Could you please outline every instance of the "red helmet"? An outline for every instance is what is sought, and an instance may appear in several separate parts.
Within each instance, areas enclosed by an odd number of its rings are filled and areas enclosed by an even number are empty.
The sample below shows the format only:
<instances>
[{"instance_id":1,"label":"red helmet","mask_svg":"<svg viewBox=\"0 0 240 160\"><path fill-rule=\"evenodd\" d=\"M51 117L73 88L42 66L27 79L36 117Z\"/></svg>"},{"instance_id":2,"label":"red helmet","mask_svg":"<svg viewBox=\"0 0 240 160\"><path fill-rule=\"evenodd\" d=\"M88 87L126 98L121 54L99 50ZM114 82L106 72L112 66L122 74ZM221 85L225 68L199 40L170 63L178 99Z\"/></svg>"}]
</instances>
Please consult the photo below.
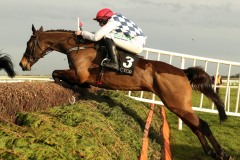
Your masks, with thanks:
<instances>
[{"instance_id":1,"label":"red helmet","mask_svg":"<svg viewBox=\"0 0 240 160\"><path fill-rule=\"evenodd\" d=\"M97 13L96 18L92 19L95 20L109 20L107 19L111 18L111 16L115 13L111 12L113 11L107 8L103 8L105 9L102 9Z\"/></svg>"}]
</instances>

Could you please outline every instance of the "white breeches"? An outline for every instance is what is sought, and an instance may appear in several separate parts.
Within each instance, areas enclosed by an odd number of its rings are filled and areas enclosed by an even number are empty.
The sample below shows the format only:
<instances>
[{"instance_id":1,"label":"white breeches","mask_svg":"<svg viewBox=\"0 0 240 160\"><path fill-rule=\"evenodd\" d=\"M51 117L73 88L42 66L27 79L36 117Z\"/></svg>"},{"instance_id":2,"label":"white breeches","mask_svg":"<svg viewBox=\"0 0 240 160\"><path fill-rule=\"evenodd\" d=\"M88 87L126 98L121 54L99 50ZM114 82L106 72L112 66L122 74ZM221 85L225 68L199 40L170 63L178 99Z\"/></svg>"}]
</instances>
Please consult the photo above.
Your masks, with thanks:
<instances>
[{"instance_id":1,"label":"white breeches","mask_svg":"<svg viewBox=\"0 0 240 160\"><path fill-rule=\"evenodd\" d=\"M142 52L144 48L144 46L146 42L146 37L141 36L137 36L131 39L126 38L126 37L121 35L121 36L111 33L108 34L104 37L111 38L118 47L135 54L138 54Z\"/></svg>"}]
</instances>

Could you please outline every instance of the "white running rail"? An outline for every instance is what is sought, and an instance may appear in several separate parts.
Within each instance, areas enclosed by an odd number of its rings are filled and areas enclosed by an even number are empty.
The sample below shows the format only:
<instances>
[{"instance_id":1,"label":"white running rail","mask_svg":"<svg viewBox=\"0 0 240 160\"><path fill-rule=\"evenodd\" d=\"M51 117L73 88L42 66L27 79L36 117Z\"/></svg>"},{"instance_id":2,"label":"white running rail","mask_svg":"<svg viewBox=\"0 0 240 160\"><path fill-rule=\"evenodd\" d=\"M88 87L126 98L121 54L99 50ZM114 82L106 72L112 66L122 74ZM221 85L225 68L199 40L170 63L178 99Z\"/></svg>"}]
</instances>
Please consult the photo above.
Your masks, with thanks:
<instances>
[{"instance_id":1,"label":"white running rail","mask_svg":"<svg viewBox=\"0 0 240 160\"><path fill-rule=\"evenodd\" d=\"M0 76L0 83L4 83L9 82L7 83L18 82L26 82L41 81L53 81L53 79L49 77L44 77L36 76L32 77L34 76L17 76L13 78L10 78L6 76Z\"/></svg>"},{"instance_id":2,"label":"white running rail","mask_svg":"<svg viewBox=\"0 0 240 160\"><path fill-rule=\"evenodd\" d=\"M210 75L216 75L219 73L226 76L225 80L223 80L223 86L217 86L215 81L213 85L215 91L217 87L221 88L221 90L225 90L223 94L221 91L221 96L223 100L225 105L225 109L228 115L236 116L240 116L239 102L240 88L240 80L239 75L240 67L240 63L209 58L196 56L160 50L145 48L142 54L146 59L150 59L154 60L163 61L170 64L182 69L187 68L193 66L200 66ZM128 96L137 100L144 102L158 104L163 105L160 100L156 100L156 97L153 93L150 99L144 97L145 93L146 92L142 92L136 96L135 92L129 91ZM203 102L204 104L204 95L199 93L199 105L193 106L194 110L213 113L218 113L214 106L213 102L210 107L204 107ZM238 77L235 77L234 80L229 77L233 75L238 75Z\"/></svg>"}]
</instances>

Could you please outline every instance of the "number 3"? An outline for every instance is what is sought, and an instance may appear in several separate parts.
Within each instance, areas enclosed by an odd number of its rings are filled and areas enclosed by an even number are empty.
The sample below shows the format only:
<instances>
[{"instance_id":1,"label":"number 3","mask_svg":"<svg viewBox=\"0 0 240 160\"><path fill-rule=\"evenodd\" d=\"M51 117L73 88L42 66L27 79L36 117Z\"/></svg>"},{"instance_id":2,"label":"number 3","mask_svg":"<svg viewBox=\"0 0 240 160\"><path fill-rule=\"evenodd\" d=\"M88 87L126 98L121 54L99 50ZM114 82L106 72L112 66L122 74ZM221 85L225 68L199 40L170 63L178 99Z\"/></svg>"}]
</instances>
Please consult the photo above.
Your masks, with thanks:
<instances>
[{"instance_id":1,"label":"number 3","mask_svg":"<svg viewBox=\"0 0 240 160\"><path fill-rule=\"evenodd\" d=\"M133 64L131 64L135 61L134 60L132 57L128 56L125 58L127 59L127 63L123 62L123 66L126 68L130 68Z\"/></svg>"}]
</instances>

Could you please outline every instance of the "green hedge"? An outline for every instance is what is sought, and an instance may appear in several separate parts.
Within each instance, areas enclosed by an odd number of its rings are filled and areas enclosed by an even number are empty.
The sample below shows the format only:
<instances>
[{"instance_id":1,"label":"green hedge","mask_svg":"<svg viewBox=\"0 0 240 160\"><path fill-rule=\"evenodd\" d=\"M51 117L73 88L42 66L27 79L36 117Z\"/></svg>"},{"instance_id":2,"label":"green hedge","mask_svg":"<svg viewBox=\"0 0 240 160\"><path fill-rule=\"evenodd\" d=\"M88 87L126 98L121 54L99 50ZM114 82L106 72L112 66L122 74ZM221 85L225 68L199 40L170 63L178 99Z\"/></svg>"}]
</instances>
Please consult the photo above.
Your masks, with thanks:
<instances>
[{"instance_id":1,"label":"green hedge","mask_svg":"<svg viewBox=\"0 0 240 160\"><path fill-rule=\"evenodd\" d=\"M114 159L131 160L137 160L141 150L143 131L149 109L148 105L135 101L116 91L104 91L97 95L91 94L74 105L55 107L43 112L34 112L30 113L26 112L18 113L16 121L16 124L8 123L0 123L0 159L32 159L36 160L45 159L68 159L89 159L110 160ZM157 107L150 131L149 159L160 159L161 141L160 127L161 121Z\"/></svg>"}]
</instances>

